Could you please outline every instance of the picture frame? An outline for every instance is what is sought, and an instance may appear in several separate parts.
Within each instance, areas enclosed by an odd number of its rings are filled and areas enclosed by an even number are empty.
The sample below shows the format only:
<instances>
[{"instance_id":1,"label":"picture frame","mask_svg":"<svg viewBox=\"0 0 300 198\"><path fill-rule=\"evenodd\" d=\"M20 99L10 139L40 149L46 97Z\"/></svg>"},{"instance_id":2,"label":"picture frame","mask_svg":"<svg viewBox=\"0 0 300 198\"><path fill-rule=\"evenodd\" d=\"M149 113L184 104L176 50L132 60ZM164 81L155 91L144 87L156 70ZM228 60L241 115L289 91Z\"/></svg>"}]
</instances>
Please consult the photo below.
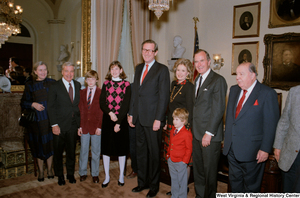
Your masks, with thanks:
<instances>
[{"instance_id":1,"label":"picture frame","mask_svg":"<svg viewBox=\"0 0 300 198\"><path fill-rule=\"evenodd\" d=\"M261 6L261 2L258 2L254 3L246 4L234 6L233 21L233 38L255 37L259 37L260 27L260 18Z\"/></svg>"},{"instance_id":2,"label":"picture frame","mask_svg":"<svg viewBox=\"0 0 300 198\"><path fill-rule=\"evenodd\" d=\"M264 72L264 76L263 83L273 88L276 88L284 90L288 90L292 87L300 84L300 33L296 33L290 32L291 33L279 34L281 35L266 34L264 37L265 51L265 55L263 60Z\"/></svg>"},{"instance_id":3,"label":"picture frame","mask_svg":"<svg viewBox=\"0 0 300 198\"><path fill-rule=\"evenodd\" d=\"M279 0L278 0L270 0L270 14L268 27L271 28L283 27L288 26L300 25L300 1Z\"/></svg>"},{"instance_id":4,"label":"picture frame","mask_svg":"<svg viewBox=\"0 0 300 198\"><path fill-rule=\"evenodd\" d=\"M259 45L259 41L256 41L252 42L232 43L232 62L231 73L232 75L236 75L236 69L238 65L244 62L249 62L253 63L256 67L257 70L258 64Z\"/></svg>"}]
</instances>

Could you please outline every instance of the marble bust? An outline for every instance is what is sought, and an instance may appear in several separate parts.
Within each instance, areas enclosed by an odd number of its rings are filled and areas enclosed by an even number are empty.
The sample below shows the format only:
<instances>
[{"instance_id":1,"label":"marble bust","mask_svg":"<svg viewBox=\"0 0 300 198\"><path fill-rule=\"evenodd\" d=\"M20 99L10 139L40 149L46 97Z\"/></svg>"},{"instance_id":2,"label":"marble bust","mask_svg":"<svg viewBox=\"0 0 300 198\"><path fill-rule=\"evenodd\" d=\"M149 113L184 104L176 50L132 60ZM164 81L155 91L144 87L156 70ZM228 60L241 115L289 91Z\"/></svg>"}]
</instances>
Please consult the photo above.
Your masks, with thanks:
<instances>
[{"instance_id":1,"label":"marble bust","mask_svg":"<svg viewBox=\"0 0 300 198\"><path fill-rule=\"evenodd\" d=\"M61 68L63 64L64 63L68 61L70 57L70 52L68 50L68 45L61 45L60 48L60 52L59 56L57 60L59 63L59 65L57 65L57 68L60 73L61 71L61 69L63 68Z\"/></svg>"},{"instance_id":2,"label":"marble bust","mask_svg":"<svg viewBox=\"0 0 300 198\"><path fill-rule=\"evenodd\" d=\"M171 56L173 58L182 58L184 53L185 53L186 49L185 47L181 46L182 42L182 40L181 36L175 36L173 40L174 49L173 50Z\"/></svg>"},{"instance_id":3,"label":"marble bust","mask_svg":"<svg viewBox=\"0 0 300 198\"><path fill-rule=\"evenodd\" d=\"M178 35L174 37L173 41L173 45L174 47L171 54L171 60L168 60L168 64L170 72L171 71L173 71L173 68L174 64L176 61L177 60L183 57L184 52L185 54L186 48L182 46L181 45L183 40L182 40L181 36Z\"/></svg>"}]
</instances>

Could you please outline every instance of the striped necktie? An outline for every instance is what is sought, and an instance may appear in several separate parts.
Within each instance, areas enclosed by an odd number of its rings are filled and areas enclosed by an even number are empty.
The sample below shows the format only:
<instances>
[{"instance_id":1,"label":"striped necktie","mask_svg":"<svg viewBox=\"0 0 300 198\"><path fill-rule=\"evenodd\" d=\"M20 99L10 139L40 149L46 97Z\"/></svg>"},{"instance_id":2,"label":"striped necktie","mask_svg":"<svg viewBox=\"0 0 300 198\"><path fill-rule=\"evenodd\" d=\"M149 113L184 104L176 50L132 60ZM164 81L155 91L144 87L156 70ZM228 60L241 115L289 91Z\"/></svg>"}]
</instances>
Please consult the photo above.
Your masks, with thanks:
<instances>
[{"instance_id":1,"label":"striped necktie","mask_svg":"<svg viewBox=\"0 0 300 198\"><path fill-rule=\"evenodd\" d=\"M175 129L173 136L174 136L178 133L178 129Z\"/></svg>"},{"instance_id":2,"label":"striped necktie","mask_svg":"<svg viewBox=\"0 0 300 198\"><path fill-rule=\"evenodd\" d=\"M90 109L91 103L92 89L91 87L90 90L88 97L87 106L88 104L88 109Z\"/></svg>"}]
</instances>

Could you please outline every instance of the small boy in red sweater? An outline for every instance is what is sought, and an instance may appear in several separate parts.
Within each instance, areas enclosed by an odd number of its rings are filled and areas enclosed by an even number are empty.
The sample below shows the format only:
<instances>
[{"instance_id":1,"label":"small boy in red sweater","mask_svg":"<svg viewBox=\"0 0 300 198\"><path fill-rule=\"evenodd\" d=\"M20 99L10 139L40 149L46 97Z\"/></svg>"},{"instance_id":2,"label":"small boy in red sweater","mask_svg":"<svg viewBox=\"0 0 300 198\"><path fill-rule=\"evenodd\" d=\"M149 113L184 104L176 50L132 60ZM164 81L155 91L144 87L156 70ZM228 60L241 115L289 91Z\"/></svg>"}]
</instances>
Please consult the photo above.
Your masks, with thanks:
<instances>
[{"instance_id":1,"label":"small boy in red sweater","mask_svg":"<svg viewBox=\"0 0 300 198\"><path fill-rule=\"evenodd\" d=\"M189 113L185 108L176 108L173 113L173 124L174 126L170 132L170 140L169 149L167 154L169 170L171 178L171 189L172 197L187 197L187 166L190 160L192 152L192 135L190 131L185 128L188 119Z\"/></svg>"}]
</instances>

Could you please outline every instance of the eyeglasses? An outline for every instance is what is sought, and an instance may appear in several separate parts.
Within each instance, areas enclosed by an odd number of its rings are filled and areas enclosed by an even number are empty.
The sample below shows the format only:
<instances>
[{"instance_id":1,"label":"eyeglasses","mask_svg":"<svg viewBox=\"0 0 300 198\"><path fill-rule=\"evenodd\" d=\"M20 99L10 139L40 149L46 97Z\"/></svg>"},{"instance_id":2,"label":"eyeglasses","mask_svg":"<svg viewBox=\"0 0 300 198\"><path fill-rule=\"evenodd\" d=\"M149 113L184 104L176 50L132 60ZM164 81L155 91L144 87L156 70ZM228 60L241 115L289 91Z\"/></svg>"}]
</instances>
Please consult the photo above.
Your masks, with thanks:
<instances>
[{"instance_id":1,"label":"eyeglasses","mask_svg":"<svg viewBox=\"0 0 300 198\"><path fill-rule=\"evenodd\" d=\"M155 52L155 50L146 49L142 49L143 54L144 53Z\"/></svg>"}]
</instances>

